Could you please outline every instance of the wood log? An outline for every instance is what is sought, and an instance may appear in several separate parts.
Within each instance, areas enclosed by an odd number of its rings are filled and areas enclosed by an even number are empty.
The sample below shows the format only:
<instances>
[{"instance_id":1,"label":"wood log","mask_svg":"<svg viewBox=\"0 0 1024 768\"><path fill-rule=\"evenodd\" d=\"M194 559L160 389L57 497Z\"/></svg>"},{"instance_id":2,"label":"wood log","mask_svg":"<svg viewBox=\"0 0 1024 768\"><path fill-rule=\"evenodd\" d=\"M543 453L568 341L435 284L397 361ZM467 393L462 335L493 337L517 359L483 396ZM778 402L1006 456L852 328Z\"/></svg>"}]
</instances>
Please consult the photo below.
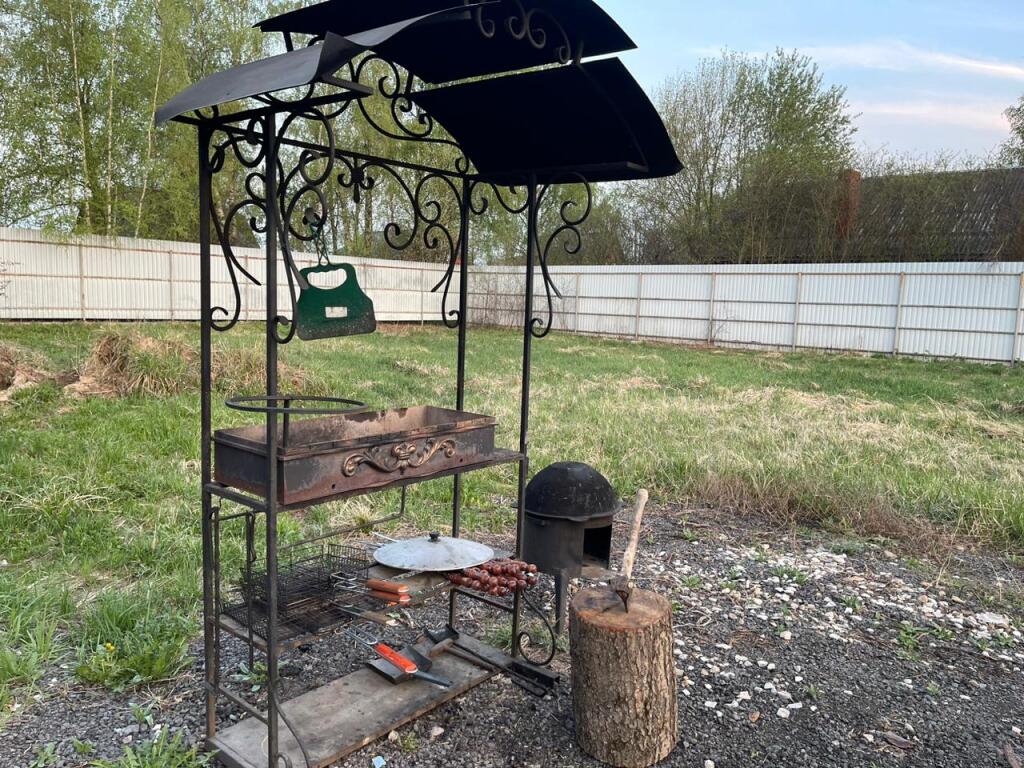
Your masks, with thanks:
<instances>
[{"instance_id":1,"label":"wood log","mask_svg":"<svg viewBox=\"0 0 1024 768\"><path fill-rule=\"evenodd\" d=\"M572 674L572 695L578 744L583 751L600 761L621 768L645 768L664 759L671 753L678 741L677 704L673 654L672 611L669 601L653 592L634 590L627 612L618 596L606 587L583 589L575 595L570 608L570 631Z\"/></svg>"}]
</instances>

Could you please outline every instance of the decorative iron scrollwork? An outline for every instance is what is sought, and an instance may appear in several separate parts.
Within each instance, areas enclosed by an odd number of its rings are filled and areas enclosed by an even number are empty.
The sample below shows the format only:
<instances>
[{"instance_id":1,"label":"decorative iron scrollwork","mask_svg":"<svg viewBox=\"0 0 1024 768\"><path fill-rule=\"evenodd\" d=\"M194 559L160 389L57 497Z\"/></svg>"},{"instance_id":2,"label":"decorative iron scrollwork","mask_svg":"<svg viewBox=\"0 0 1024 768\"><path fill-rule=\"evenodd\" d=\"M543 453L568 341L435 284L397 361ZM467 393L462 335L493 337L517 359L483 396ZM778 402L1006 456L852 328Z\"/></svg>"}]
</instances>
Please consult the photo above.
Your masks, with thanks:
<instances>
[{"instance_id":1,"label":"decorative iron scrollwork","mask_svg":"<svg viewBox=\"0 0 1024 768\"><path fill-rule=\"evenodd\" d=\"M390 473L401 472L408 468L419 468L428 462L441 451L446 458L452 458L458 449L453 439L438 440L430 438L421 447L413 443L402 443L391 446L374 446L366 450L354 453L347 457L343 465L343 474L347 477L353 477L361 466L365 464L383 472Z\"/></svg>"},{"instance_id":2,"label":"decorative iron scrollwork","mask_svg":"<svg viewBox=\"0 0 1024 768\"><path fill-rule=\"evenodd\" d=\"M232 241L237 219L244 216L253 235L265 234L266 230L265 176L262 169L266 154L264 138L265 124L257 119L247 121L241 132L223 132L221 140L211 143L208 164L212 176L223 169L230 153L246 172L244 181L245 197L230 207L222 218L211 193L209 214L227 267L234 297L234 305L231 310L220 306L211 307L210 325L213 329L220 332L228 331L236 325L241 315L241 292L239 284L239 273L253 284L259 286L260 282L244 268L234 252Z\"/></svg>"},{"instance_id":3,"label":"decorative iron scrollwork","mask_svg":"<svg viewBox=\"0 0 1024 768\"><path fill-rule=\"evenodd\" d=\"M355 100L358 109L366 123L378 133L391 139L426 143L451 149L454 154L453 169L460 174L469 172L470 162L458 144L450 138L440 136L440 127L429 114L415 105L411 97L415 83L415 75L399 67L394 63L375 54L370 54L348 64L351 81L375 87L379 96L387 100L390 125L386 125L372 113L371 101L361 99ZM374 69L383 70L382 74L374 74Z\"/></svg>"},{"instance_id":4,"label":"decorative iron scrollwork","mask_svg":"<svg viewBox=\"0 0 1024 768\"><path fill-rule=\"evenodd\" d=\"M563 184L572 184L583 189L584 196L583 203L572 197L563 200L558 207L558 223L542 245L538 233L535 245L544 285L547 303L547 319L534 316L530 321L531 332L535 338L543 338L549 334L553 325L554 313L553 295L562 299L562 295L552 278L548 265L552 250L560 243L564 252L571 256L578 254L582 247L582 238L580 228L590 215L593 207L593 194L590 185L581 174L573 173L542 187L537 198L537 206L540 210L545 199L553 188L569 191L574 187L554 187L554 183Z\"/></svg>"},{"instance_id":5,"label":"decorative iron scrollwork","mask_svg":"<svg viewBox=\"0 0 1024 768\"><path fill-rule=\"evenodd\" d=\"M350 65L353 81L374 77L394 126L386 126L363 100L347 101L333 107L306 103L315 93L310 88L296 101L271 98L270 106L289 106L274 139L278 147L275 210L279 223L277 232L292 308L291 317L282 312L273 319L272 333L279 343L288 343L296 333L294 315L299 290L308 288L296 262L296 246L310 243L322 263L330 261L323 241L333 199L326 186L332 180L349 193L356 206L383 184L391 184L391 209L408 212L378 228L390 250L405 251L416 243L446 266L443 276L430 291L442 293L442 320L448 328L458 328L463 321L459 309L449 307L459 257L462 251L464 211L477 216L486 213L493 199L504 211L517 216L527 212L529 201L522 188L475 181L465 184L469 164L455 141L435 134L438 127L427 113L417 111L411 99L414 78L393 63L371 54ZM220 216L216 205L211 202L213 222L225 259L235 299L233 308L213 307L213 326L222 332L234 327L241 315L240 275L257 286L261 283L243 267L232 247L237 218L244 218L256 239L267 234L266 119L253 118L243 125L216 129L225 138L212 146L209 162L213 174L221 171L230 155L244 169L246 197ZM543 186L535 197L538 208L551 197L555 184L583 184L585 199L567 198L558 205L555 229L544 239L538 233L534 241L547 301L547 316L530 318L530 333L541 339L553 328L554 298L561 296L548 268L549 260L558 245L569 255L578 254L582 244L579 227L591 212L593 199L585 179L576 173ZM335 119L356 103L357 113L378 133L397 140L422 141L455 150L456 171L432 170L337 148ZM517 1L518 14L504 20L509 33L542 48L548 39L543 27L537 27L538 10L528 11ZM484 33L492 27L476 8ZM308 142L311 135L320 143Z\"/></svg>"},{"instance_id":6,"label":"decorative iron scrollwork","mask_svg":"<svg viewBox=\"0 0 1024 768\"><path fill-rule=\"evenodd\" d=\"M540 647L544 648L544 655L536 656L531 655L535 648L534 643L537 643L537 638L527 630L520 631L515 639L516 647L521 656L528 661L538 666L546 666L551 663L557 651L557 637L554 629L547 614L531 601L524 591L522 595L522 600L532 614L538 618L546 633L545 642Z\"/></svg>"},{"instance_id":7,"label":"decorative iron scrollwork","mask_svg":"<svg viewBox=\"0 0 1024 768\"><path fill-rule=\"evenodd\" d=\"M572 62L579 63L583 56L583 44L580 40L574 45L567 32L555 16L542 8L533 8L526 10L521 0L513 0L515 9L501 20L501 26L514 40L526 42L538 51L543 51L551 42L554 46L552 63L565 64ZM487 4L475 8L474 17L478 30L485 38L492 39L498 32L500 22L491 16L491 8ZM473 0L465 0L466 5L470 4ZM506 7L499 4L498 8Z\"/></svg>"}]
</instances>

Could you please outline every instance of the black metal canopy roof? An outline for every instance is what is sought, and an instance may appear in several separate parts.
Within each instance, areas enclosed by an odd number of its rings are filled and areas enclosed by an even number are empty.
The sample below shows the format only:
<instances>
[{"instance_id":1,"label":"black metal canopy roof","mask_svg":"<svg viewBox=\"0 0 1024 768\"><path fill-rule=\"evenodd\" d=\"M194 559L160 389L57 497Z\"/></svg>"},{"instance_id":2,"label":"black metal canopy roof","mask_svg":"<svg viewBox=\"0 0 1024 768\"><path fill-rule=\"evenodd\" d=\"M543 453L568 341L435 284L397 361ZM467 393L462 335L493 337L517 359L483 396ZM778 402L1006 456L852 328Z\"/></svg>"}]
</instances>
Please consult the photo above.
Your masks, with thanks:
<instances>
[{"instance_id":1,"label":"black metal canopy roof","mask_svg":"<svg viewBox=\"0 0 1024 768\"><path fill-rule=\"evenodd\" d=\"M572 183L579 175L592 182L653 178L673 174L682 168L659 115L641 87L617 58L582 61L580 56L602 54L634 47L630 38L591 0L487 0L459 5L456 0L330 0L260 22L261 29L322 36L323 41L212 75L182 92L157 111L157 123L212 106L250 97L263 97L280 90L322 82L348 89L337 100L370 94L368 86L336 79L335 72L368 50L431 83L484 75L501 76L412 91L405 94L450 133L483 180L500 184L522 184L532 175L539 183ZM508 71L560 62L558 66L513 74Z\"/></svg>"},{"instance_id":2,"label":"black metal canopy roof","mask_svg":"<svg viewBox=\"0 0 1024 768\"><path fill-rule=\"evenodd\" d=\"M598 56L634 49L635 45L622 28L592 0L492 0L470 13L465 13L460 21L440 29L429 24L412 26L376 48L376 52L406 69L427 83L439 83L524 69L585 56ZM451 9L453 0L377 0L373 3L353 0L327 0L320 3L267 19L257 24L262 31L320 35L330 32L344 36L418 15ZM481 23L494 33L489 36L481 34ZM559 56L559 49L567 45L565 55Z\"/></svg>"},{"instance_id":3,"label":"black metal canopy roof","mask_svg":"<svg viewBox=\"0 0 1024 768\"><path fill-rule=\"evenodd\" d=\"M344 36L326 32L322 42L242 65L212 75L179 93L157 110L155 123L159 124L181 114L255 96L307 85L317 81L328 82L367 95L372 92L369 88L334 78L334 73L358 55L376 47L405 30L431 18L446 18L446 9L438 10ZM446 0L449 6L452 0Z\"/></svg>"},{"instance_id":4,"label":"black metal canopy roof","mask_svg":"<svg viewBox=\"0 0 1024 768\"><path fill-rule=\"evenodd\" d=\"M483 180L501 184L520 184L527 172L535 173L541 183L566 182L575 171L593 182L649 178L674 174L682 168L658 112L620 60L613 58L421 91L411 95L414 101L445 127L472 161Z\"/></svg>"}]
</instances>

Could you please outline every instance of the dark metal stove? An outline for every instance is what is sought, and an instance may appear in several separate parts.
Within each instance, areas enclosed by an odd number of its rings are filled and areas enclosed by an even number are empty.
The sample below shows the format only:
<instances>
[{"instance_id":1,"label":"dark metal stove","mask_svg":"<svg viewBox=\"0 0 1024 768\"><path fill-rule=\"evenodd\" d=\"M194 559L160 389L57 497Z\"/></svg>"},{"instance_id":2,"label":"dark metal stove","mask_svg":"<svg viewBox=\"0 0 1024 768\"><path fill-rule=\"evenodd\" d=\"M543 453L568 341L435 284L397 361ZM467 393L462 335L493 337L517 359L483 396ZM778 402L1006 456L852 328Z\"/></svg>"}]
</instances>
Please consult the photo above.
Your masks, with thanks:
<instances>
[{"instance_id":1,"label":"dark metal stove","mask_svg":"<svg viewBox=\"0 0 1024 768\"><path fill-rule=\"evenodd\" d=\"M526 488L523 548L523 558L537 565L539 571L555 576L556 610L556 632L560 634L564 628L568 581L584 574L584 568L608 569L610 562L613 517L620 508L620 502L608 480L595 469L583 463L565 462L551 465L536 475Z\"/></svg>"}]
</instances>

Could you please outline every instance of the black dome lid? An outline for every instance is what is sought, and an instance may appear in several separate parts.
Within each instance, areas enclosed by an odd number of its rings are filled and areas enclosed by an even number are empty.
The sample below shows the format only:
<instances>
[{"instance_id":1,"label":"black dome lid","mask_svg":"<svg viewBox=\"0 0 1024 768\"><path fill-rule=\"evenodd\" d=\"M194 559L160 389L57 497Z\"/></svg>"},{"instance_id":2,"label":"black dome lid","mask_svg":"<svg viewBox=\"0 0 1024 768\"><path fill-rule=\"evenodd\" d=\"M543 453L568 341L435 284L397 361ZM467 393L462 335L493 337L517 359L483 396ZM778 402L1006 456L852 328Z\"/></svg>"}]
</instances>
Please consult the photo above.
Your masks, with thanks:
<instances>
[{"instance_id":1,"label":"black dome lid","mask_svg":"<svg viewBox=\"0 0 1024 768\"><path fill-rule=\"evenodd\" d=\"M549 517L583 520L615 514L619 507L619 501L612 486L604 476L591 466L574 462L563 462L550 465L542 470L531 480L526 489L525 506L529 513Z\"/></svg>"}]
</instances>

